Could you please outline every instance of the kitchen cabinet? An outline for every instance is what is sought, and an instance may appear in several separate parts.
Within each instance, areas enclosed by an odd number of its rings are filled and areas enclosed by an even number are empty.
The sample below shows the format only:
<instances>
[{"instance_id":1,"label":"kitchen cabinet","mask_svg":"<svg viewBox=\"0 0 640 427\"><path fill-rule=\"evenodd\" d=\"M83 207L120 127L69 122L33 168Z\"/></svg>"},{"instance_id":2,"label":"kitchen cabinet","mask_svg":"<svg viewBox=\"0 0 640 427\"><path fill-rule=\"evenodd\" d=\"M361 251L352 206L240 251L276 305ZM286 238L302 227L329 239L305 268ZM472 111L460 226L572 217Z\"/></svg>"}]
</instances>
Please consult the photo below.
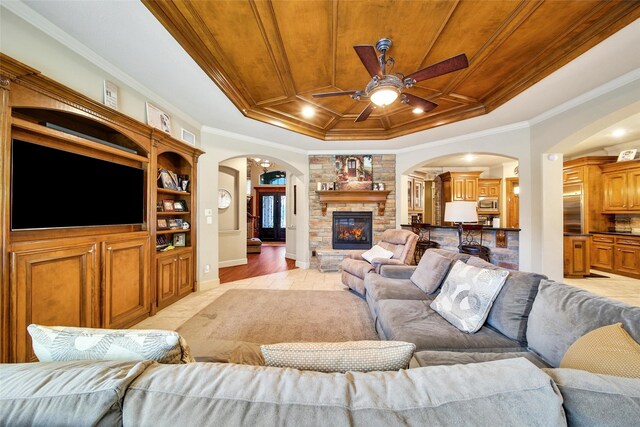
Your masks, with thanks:
<instances>
[{"instance_id":1,"label":"kitchen cabinet","mask_svg":"<svg viewBox=\"0 0 640 427\"><path fill-rule=\"evenodd\" d=\"M599 234L595 233L593 237L591 248L591 267L596 269L610 272L626 276L640 278L640 236Z\"/></svg>"},{"instance_id":2,"label":"kitchen cabinet","mask_svg":"<svg viewBox=\"0 0 640 427\"><path fill-rule=\"evenodd\" d=\"M499 198L500 194L500 187L501 179L492 179L485 178L483 179L478 179L478 197L484 197Z\"/></svg>"},{"instance_id":3,"label":"kitchen cabinet","mask_svg":"<svg viewBox=\"0 0 640 427\"><path fill-rule=\"evenodd\" d=\"M603 205L602 212L614 214L634 213L636 214L640 212L640 160L634 160L602 165Z\"/></svg>"},{"instance_id":4,"label":"kitchen cabinet","mask_svg":"<svg viewBox=\"0 0 640 427\"><path fill-rule=\"evenodd\" d=\"M483 172L447 172L440 175L443 190L442 195L444 202L457 201L477 201L478 197L478 187L479 175Z\"/></svg>"},{"instance_id":5,"label":"kitchen cabinet","mask_svg":"<svg viewBox=\"0 0 640 427\"><path fill-rule=\"evenodd\" d=\"M589 235L564 235L564 277L584 277L590 275L590 266L591 262L590 255Z\"/></svg>"}]
</instances>

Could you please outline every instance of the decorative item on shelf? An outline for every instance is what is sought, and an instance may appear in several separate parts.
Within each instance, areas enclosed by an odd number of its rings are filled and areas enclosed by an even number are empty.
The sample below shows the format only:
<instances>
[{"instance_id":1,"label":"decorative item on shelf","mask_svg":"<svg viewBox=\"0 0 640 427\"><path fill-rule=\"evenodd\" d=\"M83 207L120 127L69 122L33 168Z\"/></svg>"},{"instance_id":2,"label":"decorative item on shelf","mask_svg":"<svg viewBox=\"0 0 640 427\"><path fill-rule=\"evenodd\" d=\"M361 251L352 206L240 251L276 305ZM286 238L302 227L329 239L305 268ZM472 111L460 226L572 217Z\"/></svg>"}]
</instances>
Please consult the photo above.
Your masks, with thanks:
<instances>
[{"instance_id":1,"label":"decorative item on shelf","mask_svg":"<svg viewBox=\"0 0 640 427\"><path fill-rule=\"evenodd\" d=\"M176 220L177 227L178 229L182 229L183 227L183 220L181 219L176 219L175 222Z\"/></svg>"},{"instance_id":2,"label":"decorative item on shelf","mask_svg":"<svg viewBox=\"0 0 640 427\"><path fill-rule=\"evenodd\" d=\"M174 200L172 199L165 199L162 201L163 211L168 212L173 212L175 211L174 204Z\"/></svg>"},{"instance_id":3,"label":"decorative item on shelf","mask_svg":"<svg viewBox=\"0 0 640 427\"><path fill-rule=\"evenodd\" d=\"M329 191L333 191L335 188L335 183L333 182L328 182L327 185L327 190Z\"/></svg>"},{"instance_id":4,"label":"decorative item on shelf","mask_svg":"<svg viewBox=\"0 0 640 427\"><path fill-rule=\"evenodd\" d=\"M103 92L103 103L107 106L116 110L118 109L118 87L113 83L104 79Z\"/></svg>"},{"instance_id":5,"label":"decorative item on shelf","mask_svg":"<svg viewBox=\"0 0 640 427\"><path fill-rule=\"evenodd\" d=\"M146 101L147 124L154 128L156 128L170 134L170 119L169 115L153 105Z\"/></svg>"},{"instance_id":6,"label":"decorative item on shelf","mask_svg":"<svg viewBox=\"0 0 640 427\"><path fill-rule=\"evenodd\" d=\"M168 222L169 228L172 229L177 229L179 228L178 223L176 219L169 219Z\"/></svg>"},{"instance_id":7,"label":"decorative item on shelf","mask_svg":"<svg viewBox=\"0 0 640 427\"><path fill-rule=\"evenodd\" d=\"M173 179L171 173L166 169L158 169L158 181L161 188L172 190L177 190L177 181Z\"/></svg>"},{"instance_id":8,"label":"decorative item on shelf","mask_svg":"<svg viewBox=\"0 0 640 427\"><path fill-rule=\"evenodd\" d=\"M187 230L191 229L190 228L190 225L187 221L183 221L182 224L182 229Z\"/></svg>"},{"instance_id":9,"label":"decorative item on shelf","mask_svg":"<svg viewBox=\"0 0 640 427\"><path fill-rule=\"evenodd\" d=\"M186 209L186 205L184 201L182 200L176 200L173 202L174 208L174 210L177 212L184 212Z\"/></svg>"},{"instance_id":10,"label":"decorative item on shelf","mask_svg":"<svg viewBox=\"0 0 640 427\"><path fill-rule=\"evenodd\" d=\"M158 235L156 238L156 250L162 250L168 246L170 245L170 243L166 235Z\"/></svg>"},{"instance_id":11,"label":"decorative item on shelf","mask_svg":"<svg viewBox=\"0 0 640 427\"><path fill-rule=\"evenodd\" d=\"M178 247L182 247L186 246L186 234L184 233L177 233L173 235L173 246Z\"/></svg>"},{"instance_id":12,"label":"decorative item on shelf","mask_svg":"<svg viewBox=\"0 0 640 427\"><path fill-rule=\"evenodd\" d=\"M232 197L230 192L228 190L224 189L219 189L218 192L218 208L221 209L227 209L231 204Z\"/></svg>"},{"instance_id":13,"label":"decorative item on shelf","mask_svg":"<svg viewBox=\"0 0 640 427\"><path fill-rule=\"evenodd\" d=\"M179 175L180 182L180 186L182 191L186 192L188 191L189 175L181 175L180 177Z\"/></svg>"},{"instance_id":14,"label":"decorative item on shelf","mask_svg":"<svg viewBox=\"0 0 640 427\"><path fill-rule=\"evenodd\" d=\"M637 152L637 149L630 149L628 150L624 150L620 152L617 160L618 162L623 161L634 160Z\"/></svg>"},{"instance_id":15,"label":"decorative item on shelf","mask_svg":"<svg viewBox=\"0 0 640 427\"><path fill-rule=\"evenodd\" d=\"M163 208L162 201L157 201L156 206L157 213L158 212L163 212Z\"/></svg>"},{"instance_id":16,"label":"decorative item on shelf","mask_svg":"<svg viewBox=\"0 0 640 427\"><path fill-rule=\"evenodd\" d=\"M166 219L157 219L157 229L168 229L169 227Z\"/></svg>"}]
</instances>

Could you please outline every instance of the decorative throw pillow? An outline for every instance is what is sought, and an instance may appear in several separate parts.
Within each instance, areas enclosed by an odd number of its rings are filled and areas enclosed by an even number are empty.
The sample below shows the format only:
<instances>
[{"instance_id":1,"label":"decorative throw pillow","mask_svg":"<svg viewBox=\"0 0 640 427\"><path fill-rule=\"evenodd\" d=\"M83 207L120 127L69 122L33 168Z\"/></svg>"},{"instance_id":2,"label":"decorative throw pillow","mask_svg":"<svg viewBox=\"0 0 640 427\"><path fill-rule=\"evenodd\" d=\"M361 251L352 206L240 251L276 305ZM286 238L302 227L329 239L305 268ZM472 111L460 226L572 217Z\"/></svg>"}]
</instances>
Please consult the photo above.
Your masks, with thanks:
<instances>
[{"instance_id":1,"label":"decorative throw pillow","mask_svg":"<svg viewBox=\"0 0 640 427\"><path fill-rule=\"evenodd\" d=\"M311 342L270 344L260 346L266 366L279 367L287 367L302 370L310 370L322 372L337 372L344 373L348 371L368 372L373 371L395 371L407 368L416 348L413 343L397 341L352 341L350 342L328 343Z\"/></svg>"},{"instance_id":2,"label":"decorative throw pillow","mask_svg":"<svg viewBox=\"0 0 640 427\"><path fill-rule=\"evenodd\" d=\"M579 369L593 373L633 378L640 378L640 346L623 328L621 322L592 330L576 340L569 348L565 354L560 364L561 368Z\"/></svg>"},{"instance_id":3,"label":"decorative throw pillow","mask_svg":"<svg viewBox=\"0 0 640 427\"><path fill-rule=\"evenodd\" d=\"M451 267L453 260L434 252L427 252L421 259L409 280L426 293L431 295L440 287Z\"/></svg>"},{"instance_id":4,"label":"decorative throw pillow","mask_svg":"<svg viewBox=\"0 0 640 427\"><path fill-rule=\"evenodd\" d=\"M177 332L160 330L140 330L128 329L118 330L70 327L53 327L31 324L27 328L32 339L34 352L40 361L107 360L152 360L160 363L171 364L191 363L195 361L186 342Z\"/></svg>"},{"instance_id":5,"label":"decorative throw pillow","mask_svg":"<svg viewBox=\"0 0 640 427\"><path fill-rule=\"evenodd\" d=\"M468 265L461 261L456 261L446 278L439 295L433 300L430 307L437 312L450 323L460 330L467 333L473 333L480 329L484 323L494 301L501 289L508 275L508 271L491 270Z\"/></svg>"},{"instance_id":6,"label":"decorative throw pillow","mask_svg":"<svg viewBox=\"0 0 640 427\"><path fill-rule=\"evenodd\" d=\"M393 252L387 250L378 245L374 245L371 249L363 253L362 257L370 263L372 263L372 260L376 258L382 258L391 259L393 255Z\"/></svg>"}]
</instances>

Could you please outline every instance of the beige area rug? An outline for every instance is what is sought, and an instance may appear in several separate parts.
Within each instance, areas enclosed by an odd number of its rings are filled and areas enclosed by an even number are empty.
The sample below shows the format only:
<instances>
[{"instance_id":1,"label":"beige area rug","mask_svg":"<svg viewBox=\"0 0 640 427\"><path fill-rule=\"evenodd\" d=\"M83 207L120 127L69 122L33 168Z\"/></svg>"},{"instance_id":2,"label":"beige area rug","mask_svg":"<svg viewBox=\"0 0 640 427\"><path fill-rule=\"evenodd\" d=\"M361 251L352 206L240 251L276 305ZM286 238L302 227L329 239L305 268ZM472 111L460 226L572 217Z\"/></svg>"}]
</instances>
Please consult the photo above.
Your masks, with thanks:
<instances>
[{"instance_id":1,"label":"beige area rug","mask_svg":"<svg viewBox=\"0 0 640 427\"><path fill-rule=\"evenodd\" d=\"M185 338L195 357L200 360L221 361L250 364L262 364L258 345L285 342L339 342L361 340L378 340L366 302L347 291L229 290L183 324L177 331Z\"/></svg>"}]
</instances>

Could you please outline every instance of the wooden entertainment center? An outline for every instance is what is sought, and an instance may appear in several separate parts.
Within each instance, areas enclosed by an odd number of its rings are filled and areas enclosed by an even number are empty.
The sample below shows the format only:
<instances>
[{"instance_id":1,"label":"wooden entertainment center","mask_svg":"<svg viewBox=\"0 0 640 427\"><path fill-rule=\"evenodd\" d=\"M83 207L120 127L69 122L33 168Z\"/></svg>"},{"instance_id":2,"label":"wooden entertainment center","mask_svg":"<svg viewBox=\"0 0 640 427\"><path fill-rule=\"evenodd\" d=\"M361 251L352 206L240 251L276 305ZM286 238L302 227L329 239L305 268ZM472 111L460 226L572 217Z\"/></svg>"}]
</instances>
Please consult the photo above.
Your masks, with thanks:
<instances>
[{"instance_id":1,"label":"wooden entertainment center","mask_svg":"<svg viewBox=\"0 0 640 427\"><path fill-rule=\"evenodd\" d=\"M197 289L196 276L196 215L197 161L202 151L122 114L43 76L39 72L0 53L0 149L2 153L0 184L1 269L0 282L0 363L36 361L26 327L30 324L111 328L128 328ZM142 223L56 228L12 229L11 216L12 142L14 138L31 143L144 170L143 211ZM189 178L186 191L167 189L157 185L158 169L165 169ZM54 177L41 185L52 187L50 191L63 193L68 185L82 185L90 191L92 184L79 175L76 183L58 183ZM179 233L182 246L165 252L155 250L159 236L171 237ZM158 219L180 219L190 225L188 229L157 229ZM174 200L184 207L180 211L163 212L157 210L157 202ZM118 209L118 200L105 200L104 209ZM56 207L42 206L40 216ZM72 131L60 131L55 126Z\"/></svg>"}]
</instances>

